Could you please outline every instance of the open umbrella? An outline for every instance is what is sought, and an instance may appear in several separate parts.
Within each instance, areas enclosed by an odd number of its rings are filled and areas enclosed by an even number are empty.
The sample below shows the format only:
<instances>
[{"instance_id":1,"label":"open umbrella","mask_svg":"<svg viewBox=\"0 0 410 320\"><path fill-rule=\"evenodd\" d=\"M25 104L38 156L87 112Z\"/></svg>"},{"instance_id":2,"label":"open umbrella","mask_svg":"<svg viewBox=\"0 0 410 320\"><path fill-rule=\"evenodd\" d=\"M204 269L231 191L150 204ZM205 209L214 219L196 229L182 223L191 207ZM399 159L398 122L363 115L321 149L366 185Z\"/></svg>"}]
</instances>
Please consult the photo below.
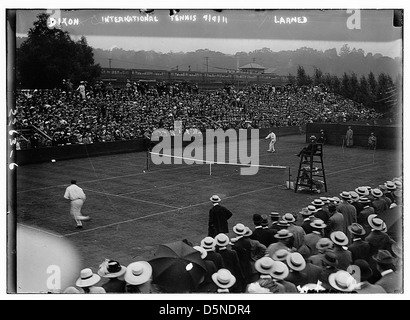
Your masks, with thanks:
<instances>
[{"instance_id":1,"label":"open umbrella","mask_svg":"<svg viewBox=\"0 0 410 320\"><path fill-rule=\"evenodd\" d=\"M153 269L153 283L160 286L170 293L179 293L195 291L202 280L207 270L205 264L202 259L199 251L182 241L178 241L172 243L159 245L154 257L148 261L151 265Z\"/></svg>"}]
</instances>

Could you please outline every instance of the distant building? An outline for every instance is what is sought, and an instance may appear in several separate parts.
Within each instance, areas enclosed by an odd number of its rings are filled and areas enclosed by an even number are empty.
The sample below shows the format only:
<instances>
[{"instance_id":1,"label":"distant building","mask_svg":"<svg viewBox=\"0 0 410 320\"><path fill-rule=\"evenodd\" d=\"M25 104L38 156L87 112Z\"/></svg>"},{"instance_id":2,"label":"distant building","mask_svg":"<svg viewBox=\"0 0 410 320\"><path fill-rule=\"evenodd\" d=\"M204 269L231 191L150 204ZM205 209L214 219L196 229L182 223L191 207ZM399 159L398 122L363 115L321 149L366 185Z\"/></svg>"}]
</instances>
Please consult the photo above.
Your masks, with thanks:
<instances>
[{"instance_id":1,"label":"distant building","mask_svg":"<svg viewBox=\"0 0 410 320\"><path fill-rule=\"evenodd\" d=\"M256 63L249 63L239 68L241 72L256 73L265 73L263 72L267 69L266 68Z\"/></svg>"}]
</instances>

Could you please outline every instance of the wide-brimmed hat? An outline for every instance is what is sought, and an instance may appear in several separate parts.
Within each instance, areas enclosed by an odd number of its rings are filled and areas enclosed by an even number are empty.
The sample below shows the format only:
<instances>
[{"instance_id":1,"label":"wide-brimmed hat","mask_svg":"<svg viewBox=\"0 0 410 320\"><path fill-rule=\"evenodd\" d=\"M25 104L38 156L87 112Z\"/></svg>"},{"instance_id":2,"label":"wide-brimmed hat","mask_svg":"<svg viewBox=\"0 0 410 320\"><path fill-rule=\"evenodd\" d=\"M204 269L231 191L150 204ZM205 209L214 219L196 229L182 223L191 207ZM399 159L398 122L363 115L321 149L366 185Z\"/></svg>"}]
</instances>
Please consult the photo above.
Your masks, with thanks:
<instances>
[{"instance_id":1,"label":"wide-brimmed hat","mask_svg":"<svg viewBox=\"0 0 410 320\"><path fill-rule=\"evenodd\" d=\"M199 251L199 252L201 255L201 259L205 259L206 258L208 253L207 252L202 246L193 246L194 249L198 251Z\"/></svg>"},{"instance_id":2,"label":"wide-brimmed hat","mask_svg":"<svg viewBox=\"0 0 410 320\"><path fill-rule=\"evenodd\" d=\"M373 256L373 259L379 264L387 265L388 264L392 264L394 263L394 259L390 252L387 250L379 250L377 254Z\"/></svg>"},{"instance_id":3,"label":"wide-brimmed hat","mask_svg":"<svg viewBox=\"0 0 410 320\"><path fill-rule=\"evenodd\" d=\"M221 200L221 199L218 195L214 195L209 199L213 202L220 202Z\"/></svg>"},{"instance_id":4,"label":"wide-brimmed hat","mask_svg":"<svg viewBox=\"0 0 410 320\"><path fill-rule=\"evenodd\" d=\"M386 181L383 186L388 190L393 191L391 190L396 190L397 188L397 187L394 181Z\"/></svg>"},{"instance_id":5,"label":"wide-brimmed hat","mask_svg":"<svg viewBox=\"0 0 410 320\"><path fill-rule=\"evenodd\" d=\"M327 250L322 257L322 262L329 266L337 267L338 265L338 259L336 254L331 250Z\"/></svg>"},{"instance_id":6,"label":"wide-brimmed hat","mask_svg":"<svg viewBox=\"0 0 410 320\"><path fill-rule=\"evenodd\" d=\"M244 225L240 223L239 223L237 224L233 227L233 229L234 233L238 235L244 235L246 233L246 229L245 225Z\"/></svg>"},{"instance_id":7,"label":"wide-brimmed hat","mask_svg":"<svg viewBox=\"0 0 410 320\"><path fill-rule=\"evenodd\" d=\"M276 251L275 251L272 257L273 260L278 261L286 261L286 258L290 252L288 250L284 249L280 249Z\"/></svg>"},{"instance_id":8,"label":"wide-brimmed hat","mask_svg":"<svg viewBox=\"0 0 410 320\"><path fill-rule=\"evenodd\" d=\"M284 279L289 275L289 270L288 266L284 263L280 261L274 261L274 263L270 273L271 276L275 279L283 280Z\"/></svg>"},{"instance_id":9,"label":"wide-brimmed hat","mask_svg":"<svg viewBox=\"0 0 410 320\"><path fill-rule=\"evenodd\" d=\"M99 266L99 270L97 272L98 275L104 278L116 278L121 276L125 274L126 270L126 267L121 265L118 261L113 260L109 260L107 259Z\"/></svg>"},{"instance_id":10,"label":"wide-brimmed hat","mask_svg":"<svg viewBox=\"0 0 410 320\"><path fill-rule=\"evenodd\" d=\"M310 140L316 140L316 136L315 135L311 135L310 138Z\"/></svg>"},{"instance_id":11,"label":"wide-brimmed hat","mask_svg":"<svg viewBox=\"0 0 410 320\"><path fill-rule=\"evenodd\" d=\"M80 271L80 277L77 279L76 284L77 287L90 287L98 283L101 279L101 277L97 274L93 273L93 271L89 268L85 268Z\"/></svg>"},{"instance_id":12,"label":"wide-brimmed hat","mask_svg":"<svg viewBox=\"0 0 410 320\"><path fill-rule=\"evenodd\" d=\"M289 222L285 220L280 220L279 220L276 225L279 227L281 227L286 228L290 226ZM281 218L283 219L283 217Z\"/></svg>"},{"instance_id":13,"label":"wide-brimmed hat","mask_svg":"<svg viewBox=\"0 0 410 320\"><path fill-rule=\"evenodd\" d=\"M127 266L127 269L125 274L124 279L128 284L135 285L139 285L145 283L150 279L151 279L152 273L152 267L148 262L144 261L138 261L132 263Z\"/></svg>"},{"instance_id":14,"label":"wide-brimmed hat","mask_svg":"<svg viewBox=\"0 0 410 320\"><path fill-rule=\"evenodd\" d=\"M257 271L262 274L270 274L274 264L274 260L271 258L267 256L265 256L255 261L255 265L254 266L256 270Z\"/></svg>"},{"instance_id":15,"label":"wide-brimmed hat","mask_svg":"<svg viewBox=\"0 0 410 320\"><path fill-rule=\"evenodd\" d=\"M262 218L261 223L262 226L268 226L269 224L269 220L267 215L266 214L262 214L261 217Z\"/></svg>"},{"instance_id":16,"label":"wide-brimmed hat","mask_svg":"<svg viewBox=\"0 0 410 320\"><path fill-rule=\"evenodd\" d=\"M303 207L299 213L300 214L304 216L306 216L308 212L308 211L307 207L304 207L304 209Z\"/></svg>"},{"instance_id":17,"label":"wide-brimmed hat","mask_svg":"<svg viewBox=\"0 0 410 320\"><path fill-rule=\"evenodd\" d=\"M354 290L356 286L357 282L356 281L351 274L346 271L342 270L340 270L336 272L329 275L328 280L330 285L335 289L339 291L346 292L350 292Z\"/></svg>"},{"instance_id":18,"label":"wide-brimmed hat","mask_svg":"<svg viewBox=\"0 0 410 320\"><path fill-rule=\"evenodd\" d=\"M280 230L273 236L277 239L284 239L289 238L293 236L293 232L292 234L289 230L285 229L282 229Z\"/></svg>"},{"instance_id":19,"label":"wide-brimmed hat","mask_svg":"<svg viewBox=\"0 0 410 320\"><path fill-rule=\"evenodd\" d=\"M383 196L383 192L380 189L376 188L374 189L373 190L372 188L371 193L374 197L379 198Z\"/></svg>"},{"instance_id":20,"label":"wide-brimmed hat","mask_svg":"<svg viewBox=\"0 0 410 320\"><path fill-rule=\"evenodd\" d=\"M330 238L333 242L335 244L340 246L344 246L348 244L349 241L346 235L341 231L335 231L330 234Z\"/></svg>"},{"instance_id":21,"label":"wide-brimmed hat","mask_svg":"<svg viewBox=\"0 0 410 320\"><path fill-rule=\"evenodd\" d=\"M226 289L231 287L236 283L236 279L235 277L228 269L222 268L212 275L211 277L213 281L219 288Z\"/></svg>"},{"instance_id":22,"label":"wide-brimmed hat","mask_svg":"<svg viewBox=\"0 0 410 320\"><path fill-rule=\"evenodd\" d=\"M350 192L348 191L343 191L343 192L339 194L341 198L346 199L350 199L351 197Z\"/></svg>"},{"instance_id":23,"label":"wide-brimmed hat","mask_svg":"<svg viewBox=\"0 0 410 320\"><path fill-rule=\"evenodd\" d=\"M253 233L253 232L249 227L245 227L246 229L246 230L243 236L246 237L250 237Z\"/></svg>"},{"instance_id":24,"label":"wide-brimmed hat","mask_svg":"<svg viewBox=\"0 0 410 320\"><path fill-rule=\"evenodd\" d=\"M304 270L306 266L306 262L302 255L300 253L296 252L292 252L287 256L286 261L289 268L295 271L300 271Z\"/></svg>"},{"instance_id":25,"label":"wide-brimmed hat","mask_svg":"<svg viewBox=\"0 0 410 320\"><path fill-rule=\"evenodd\" d=\"M316 244L316 249L323 251L333 248L333 242L328 238L320 238Z\"/></svg>"},{"instance_id":26,"label":"wide-brimmed hat","mask_svg":"<svg viewBox=\"0 0 410 320\"><path fill-rule=\"evenodd\" d=\"M371 228L377 230L382 231L384 226L383 225L384 221L380 218L379 218L377 214L371 214L370 216L369 214L367 221L368 219L368 224L369 224Z\"/></svg>"},{"instance_id":27,"label":"wide-brimmed hat","mask_svg":"<svg viewBox=\"0 0 410 320\"><path fill-rule=\"evenodd\" d=\"M329 200L331 203L338 204L341 202L340 198L336 196L332 197L330 197Z\"/></svg>"},{"instance_id":28,"label":"wide-brimmed hat","mask_svg":"<svg viewBox=\"0 0 410 320\"><path fill-rule=\"evenodd\" d=\"M310 203L315 206L320 207L326 204L320 199L315 199Z\"/></svg>"},{"instance_id":29,"label":"wide-brimmed hat","mask_svg":"<svg viewBox=\"0 0 410 320\"><path fill-rule=\"evenodd\" d=\"M269 216L272 218L280 218L280 216L279 212L270 212Z\"/></svg>"},{"instance_id":30,"label":"wide-brimmed hat","mask_svg":"<svg viewBox=\"0 0 410 320\"><path fill-rule=\"evenodd\" d=\"M283 215L282 218L283 220L289 223L295 222L296 220L294 216L292 215L294 214L289 213L285 213L284 217Z\"/></svg>"},{"instance_id":31,"label":"wide-brimmed hat","mask_svg":"<svg viewBox=\"0 0 410 320\"><path fill-rule=\"evenodd\" d=\"M361 281L365 281L369 279L373 274L373 272L369 264L366 260L362 259L358 259L354 261L353 265L359 267Z\"/></svg>"},{"instance_id":32,"label":"wide-brimmed hat","mask_svg":"<svg viewBox=\"0 0 410 320\"><path fill-rule=\"evenodd\" d=\"M326 204L330 203L330 201L328 197L320 197L320 201L321 200Z\"/></svg>"},{"instance_id":33,"label":"wide-brimmed hat","mask_svg":"<svg viewBox=\"0 0 410 320\"><path fill-rule=\"evenodd\" d=\"M366 196L369 195L369 190L366 188L368 187L362 186L355 189L355 190L357 194L362 197L362 196Z\"/></svg>"},{"instance_id":34,"label":"wide-brimmed hat","mask_svg":"<svg viewBox=\"0 0 410 320\"><path fill-rule=\"evenodd\" d=\"M320 219L317 219L313 220L310 224L310 226L316 229L323 229L327 227L327 226L324 222L324 221Z\"/></svg>"},{"instance_id":35,"label":"wide-brimmed hat","mask_svg":"<svg viewBox=\"0 0 410 320\"><path fill-rule=\"evenodd\" d=\"M219 233L221 234L216 235L214 239L215 239L215 242L216 246L221 247L226 247L230 242L230 240L228 236L224 233Z\"/></svg>"},{"instance_id":36,"label":"wide-brimmed hat","mask_svg":"<svg viewBox=\"0 0 410 320\"><path fill-rule=\"evenodd\" d=\"M215 239L209 236L202 239L200 244L205 250L210 251L215 249L216 243Z\"/></svg>"},{"instance_id":37,"label":"wide-brimmed hat","mask_svg":"<svg viewBox=\"0 0 410 320\"><path fill-rule=\"evenodd\" d=\"M356 201L359 200L360 196L359 195L356 191L349 191L350 195L351 195L351 199L352 201Z\"/></svg>"},{"instance_id":38,"label":"wide-brimmed hat","mask_svg":"<svg viewBox=\"0 0 410 320\"><path fill-rule=\"evenodd\" d=\"M313 205L308 205L306 211L302 211L301 214L304 216L310 216L317 212L317 208Z\"/></svg>"},{"instance_id":39,"label":"wide-brimmed hat","mask_svg":"<svg viewBox=\"0 0 410 320\"><path fill-rule=\"evenodd\" d=\"M360 197L358 201L359 203L366 204L371 203L371 200L369 198L365 197Z\"/></svg>"},{"instance_id":40,"label":"wide-brimmed hat","mask_svg":"<svg viewBox=\"0 0 410 320\"><path fill-rule=\"evenodd\" d=\"M394 182L397 188L400 189L402 188L402 181L400 180L395 180Z\"/></svg>"},{"instance_id":41,"label":"wide-brimmed hat","mask_svg":"<svg viewBox=\"0 0 410 320\"><path fill-rule=\"evenodd\" d=\"M360 236L364 235L366 232L363 227L363 226L357 223L352 223L352 225L350 225L349 224L348 229L352 234Z\"/></svg>"}]
</instances>

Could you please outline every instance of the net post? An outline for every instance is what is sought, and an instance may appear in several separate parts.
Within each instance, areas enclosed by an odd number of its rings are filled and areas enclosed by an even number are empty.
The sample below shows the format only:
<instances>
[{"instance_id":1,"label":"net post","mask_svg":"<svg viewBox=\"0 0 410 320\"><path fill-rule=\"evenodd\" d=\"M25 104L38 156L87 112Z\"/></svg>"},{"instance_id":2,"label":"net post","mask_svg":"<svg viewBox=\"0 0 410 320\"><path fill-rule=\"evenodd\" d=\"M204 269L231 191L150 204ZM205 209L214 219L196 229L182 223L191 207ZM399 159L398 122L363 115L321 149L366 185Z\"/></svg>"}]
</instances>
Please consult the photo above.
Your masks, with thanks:
<instances>
[{"instance_id":1,"label":"net post","mask_svg":"<svg viewBox=\"0 0 410 320\"><path fill-rule=\"evenodd\" d=\"M148 149L146 152L146 171L149 171L150 169L149 161L149 157L150 153Z\"/></svg>"},{"instance_id":2,"label":"net post","mask_svg":"<svg viewBox=\"0 0 410 320\"><path fill-rule=\"evenodd\" d=\"M209 162L209 175L212 176L212 162Z\"/></svg>"}]
</instances>

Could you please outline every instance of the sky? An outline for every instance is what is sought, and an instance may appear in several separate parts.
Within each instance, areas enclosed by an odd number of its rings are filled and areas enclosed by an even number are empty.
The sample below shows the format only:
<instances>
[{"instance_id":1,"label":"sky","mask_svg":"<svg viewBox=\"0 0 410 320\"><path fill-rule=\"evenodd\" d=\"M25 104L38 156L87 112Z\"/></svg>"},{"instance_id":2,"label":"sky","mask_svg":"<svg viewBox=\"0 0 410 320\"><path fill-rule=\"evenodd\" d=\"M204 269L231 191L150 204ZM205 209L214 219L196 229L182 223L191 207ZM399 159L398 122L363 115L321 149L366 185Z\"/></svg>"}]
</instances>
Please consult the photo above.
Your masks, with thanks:
<instances>
[{"instance_id":1,"label":"sky","mask_svg":"<svg viewBox=\"0 0 410 320\"><path fill-rule=\"evenodd\" d=\"M108 49L116 47L126 50L152 50L163 53L174 52L186 52L205 49L231 54L242 51L248 52L267 47L273 51L294 50L304 46L319 50L335 48L339 50L345 43L351 48L363 49L367 53L380 54L391 57L402 57L403 30L393 26L394 9L362 9L350 10L330 9L326 10L310 9L275 10L271 9L258 10L242 8L218 11L206 9L181 9L175 16L170 16L169 10L155 9L149 16L135 9L97 9L63 10L47 10L56 21L55 28L60 20L60 27L69 33L75 40L85 35L89 45L95 48ZM17 36L24 36L33 25L39 10L26 9L17 11L16 32Z\"/></svg>"}]
</instances>

